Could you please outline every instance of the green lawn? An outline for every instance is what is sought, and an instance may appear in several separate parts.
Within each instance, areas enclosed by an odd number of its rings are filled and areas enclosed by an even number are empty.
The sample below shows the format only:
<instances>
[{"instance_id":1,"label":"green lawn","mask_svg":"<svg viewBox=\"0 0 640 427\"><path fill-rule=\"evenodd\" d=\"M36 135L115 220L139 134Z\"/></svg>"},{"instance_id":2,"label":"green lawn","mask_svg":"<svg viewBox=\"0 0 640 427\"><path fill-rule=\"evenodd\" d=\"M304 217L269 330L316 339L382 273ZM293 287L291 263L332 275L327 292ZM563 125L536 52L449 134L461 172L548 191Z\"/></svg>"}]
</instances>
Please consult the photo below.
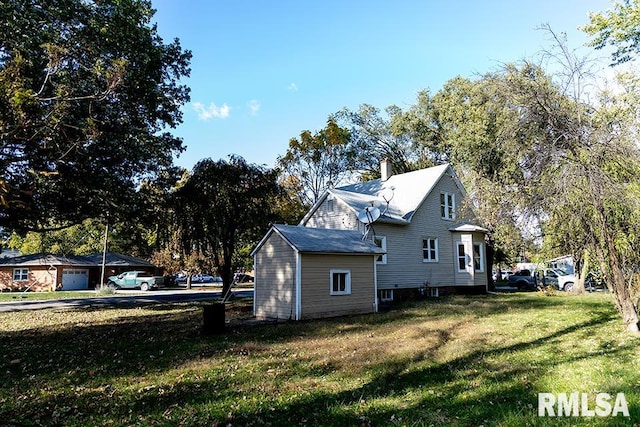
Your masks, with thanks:
<instances>
[{"instance_id":1,"label":"green lawn","mask_svg":"<svg viewBox=\"0 0 640 427\"><path fill-rule=\"evenodd\" d=\"M472 297L454 297L410 303L387 313L304 322L231 327L223 336L201 336L202 307L198 303L123 309L93 309L0 313L0 419L3 425L127 426L304 425L333 426L389 425L426 426L454 426L635 425L640 419L640 338L624 333L608 294L544 296L535 292ZM631 418L541 418L537 416L537 393L587 393L593 403L597 392L624 393L629 406ZM251 300L234 302L228 309L228 318L249 317Z\"/></svg>"},{"instance_id":2,"label":"green lawn","mask_svg":"<svg viewBox=\"0 0 640 427\"><path fill-rule=\"evenodd\" d=\"M7 302L43 300L60 299L72 298L93 297L97 296L96 291L90 290L92 291L68 291L46 292L0 292L0 302Z\"/></svg>"}]
</instances>

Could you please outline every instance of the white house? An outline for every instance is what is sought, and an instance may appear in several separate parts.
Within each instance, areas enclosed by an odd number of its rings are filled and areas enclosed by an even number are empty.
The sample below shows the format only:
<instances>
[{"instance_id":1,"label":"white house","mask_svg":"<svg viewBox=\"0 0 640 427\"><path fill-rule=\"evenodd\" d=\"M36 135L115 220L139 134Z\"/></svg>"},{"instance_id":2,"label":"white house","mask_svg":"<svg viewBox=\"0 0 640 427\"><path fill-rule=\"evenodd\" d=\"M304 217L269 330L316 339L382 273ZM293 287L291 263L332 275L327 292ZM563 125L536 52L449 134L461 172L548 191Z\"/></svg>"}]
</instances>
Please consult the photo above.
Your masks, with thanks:
<instances>
[{"instance_id":1,"label":"white house","mask_svg":"<svg viewBox=\"0 0 640 427\"><path fill-rule=\"evenodd\" d=\"M323 230L346 230L357 231L361 238L375 242L384 252L376 255L375 287L379 302L393 301L416 293L434 295L445 293L485 293L488 285L484 238L487 230L477 224L471 210L465 206L466 192L451 166L447 164L392 176L387 162L382 162L381 179L326 190L301 221L299 226ZM261 279L259 272L276 262L278 254L273 251L268 257L260 252L264 249L260 246L255 250L256 292L275 286L265 277ZM304 277L300 284L303 293L305 286ZM260 311L260 300L256 310Z\"/></svg>"}]
</instances>

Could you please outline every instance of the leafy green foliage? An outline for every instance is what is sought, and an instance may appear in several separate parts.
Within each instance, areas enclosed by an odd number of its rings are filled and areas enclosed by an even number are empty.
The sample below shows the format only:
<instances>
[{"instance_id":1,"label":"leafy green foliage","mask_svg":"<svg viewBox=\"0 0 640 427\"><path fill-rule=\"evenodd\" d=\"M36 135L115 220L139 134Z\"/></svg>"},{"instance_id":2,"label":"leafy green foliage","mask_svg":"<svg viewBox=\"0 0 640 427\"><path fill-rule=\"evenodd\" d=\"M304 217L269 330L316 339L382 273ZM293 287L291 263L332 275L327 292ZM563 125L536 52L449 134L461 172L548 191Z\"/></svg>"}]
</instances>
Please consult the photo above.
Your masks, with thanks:
<instances>
[{"instance_id":1,"label":"leafy green foliage","mask_svg":"<svg viewBox=\"0 0 640 427\"><path fill-rule=\"evenodd\" d=\"M618 65L632 60L640 51L640 15L638 12L640 9L640 1L636 0L626 0L623 2L615 2L613 9L609 9L604 13L594 13L590 14L590 23L581 28L585 32L593 37L590 44L597 49L601 49L607 46L611 46L616 49L612 54L613 65Z\"/></svg>"},{"instance_id":2,"label":"leafy green foliage","mask_svg":"<svg viewBox=\"0 0 640 427\"><path fill-rule=\"evenodd\" d=\"M190 52L182 50L177 40L164 44L151 22L153 11L148 0L110 0L102 1L58 0L46 1L16 0L0 3L0 13L4 18L0 24L0 205L0 227L20 229L37 229L66 226L92 217L99 218L110 212L112 221L129 216L141 178L153 181L159 172L171 167L172 156L182 150L182 142L164 130L181 122L180 106L189 100L188 89L179 84L179 78L189 75Z\"/></svg>"},{"instance_id":3,"label":"leafy green foliage","mask_svg":"<svg viewBox=\"0 0 640 427\"><path fill-rule=\"evenodd\" d=\"M278 158L277 163L282 170L283 180L291 184L287 187L296 196L303 206L310 207L329 186L338 184L354 170L354 152L349 144L351 137L347 130L338 126L334 120L330 118L325 128L314 133L308 130L301 132L300 137L290 139L289 146L286 153Z\"/></svg>"},{"instance_id":4,"label":"leafy green foliage","mask_svg":"<svg viewBox=\"0 0 640 427\"><path fill-rule=\"evenodd\" d=\"M240 157L231 156L229 161L205 159L197 163L187 181L175 191L173 198L175 241L179 244L180 254L187 256L196 253L206 255L210 272L215 268L223 279L223 292L231 285L234 271L239 267L246 267L244 262L239 263L234 256L249 245L255 244L266 232L272 221L276 219L274 203L280 194L276 171L250 164Z\"/></svg>"}]
</instances>

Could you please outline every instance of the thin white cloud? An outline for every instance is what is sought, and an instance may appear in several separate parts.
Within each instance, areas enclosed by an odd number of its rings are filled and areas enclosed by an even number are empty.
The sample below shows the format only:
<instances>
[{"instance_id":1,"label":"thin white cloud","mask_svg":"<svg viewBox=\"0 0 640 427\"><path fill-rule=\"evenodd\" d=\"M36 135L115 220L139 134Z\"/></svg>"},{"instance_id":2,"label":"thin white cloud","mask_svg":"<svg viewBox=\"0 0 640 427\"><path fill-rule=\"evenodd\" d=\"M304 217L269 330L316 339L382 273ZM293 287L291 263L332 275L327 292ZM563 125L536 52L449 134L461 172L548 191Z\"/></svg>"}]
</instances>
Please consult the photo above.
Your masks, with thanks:
<instances>
[{"instance_id":1,"label":"thin white cloud","mask_svg":"<svg viewBox=\"0 0 640 427\"><path fill-rule=\"evenodd\" d=\"M298 91L298 88L295 82L293 82L288 86L288 90L293 91Z\"/></svg>"},{"instance_id":2,"label":"thin white cloud","mask_svg":"<svg viewBox=\"0 0 640 427\"><path fill-rule=\"evenodd\" d=\"M230 112L230 107L226 103L219 107L214 104L215 103L210 103L208 107L205 107L203 103L198 102L194 102L192 105L194 111L198 113L199 120L207 121L215 118L224 119L228 117Z\"/></svg>"},{"instance_id":3,"label":"thin white cloud","mask_svg":"<svg viewBox=\"0 0 640 427\"><path fill-rule=\"evenodd\" d=\"M248 101L247 106L249 109L251 113L251 115L257 115L261 107L261 105L259 101L255 99L251 99L253 100Z\"/></svg>"}]
</instances>

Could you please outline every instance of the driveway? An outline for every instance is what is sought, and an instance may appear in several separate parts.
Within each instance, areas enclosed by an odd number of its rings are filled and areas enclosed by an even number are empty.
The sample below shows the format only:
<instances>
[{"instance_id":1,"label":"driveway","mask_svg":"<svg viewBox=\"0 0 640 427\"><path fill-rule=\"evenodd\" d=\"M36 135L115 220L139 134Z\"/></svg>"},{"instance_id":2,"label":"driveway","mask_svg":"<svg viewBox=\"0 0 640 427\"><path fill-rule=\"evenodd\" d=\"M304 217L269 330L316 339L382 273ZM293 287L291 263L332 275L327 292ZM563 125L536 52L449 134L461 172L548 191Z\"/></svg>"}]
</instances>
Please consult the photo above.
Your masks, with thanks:
<instances>
[{"instance_id":1,"label":"driveway","mask_svg":"<svg viewBox=\"0 0 640 427\"><path fill-rule=\"evenodd\" d=\"M56 309L66 309L90 307L103 307L126 306L202 301L215 301L221 297L221 292L217 290L161 290L142 293L138 291L118 291L113 295L90 297L69 298L54 300L0 302L0 312L7 312L27 310ZM232 294L239 297L253 297L253 289L235 289Z\"/></svg>"}]
</instances>

